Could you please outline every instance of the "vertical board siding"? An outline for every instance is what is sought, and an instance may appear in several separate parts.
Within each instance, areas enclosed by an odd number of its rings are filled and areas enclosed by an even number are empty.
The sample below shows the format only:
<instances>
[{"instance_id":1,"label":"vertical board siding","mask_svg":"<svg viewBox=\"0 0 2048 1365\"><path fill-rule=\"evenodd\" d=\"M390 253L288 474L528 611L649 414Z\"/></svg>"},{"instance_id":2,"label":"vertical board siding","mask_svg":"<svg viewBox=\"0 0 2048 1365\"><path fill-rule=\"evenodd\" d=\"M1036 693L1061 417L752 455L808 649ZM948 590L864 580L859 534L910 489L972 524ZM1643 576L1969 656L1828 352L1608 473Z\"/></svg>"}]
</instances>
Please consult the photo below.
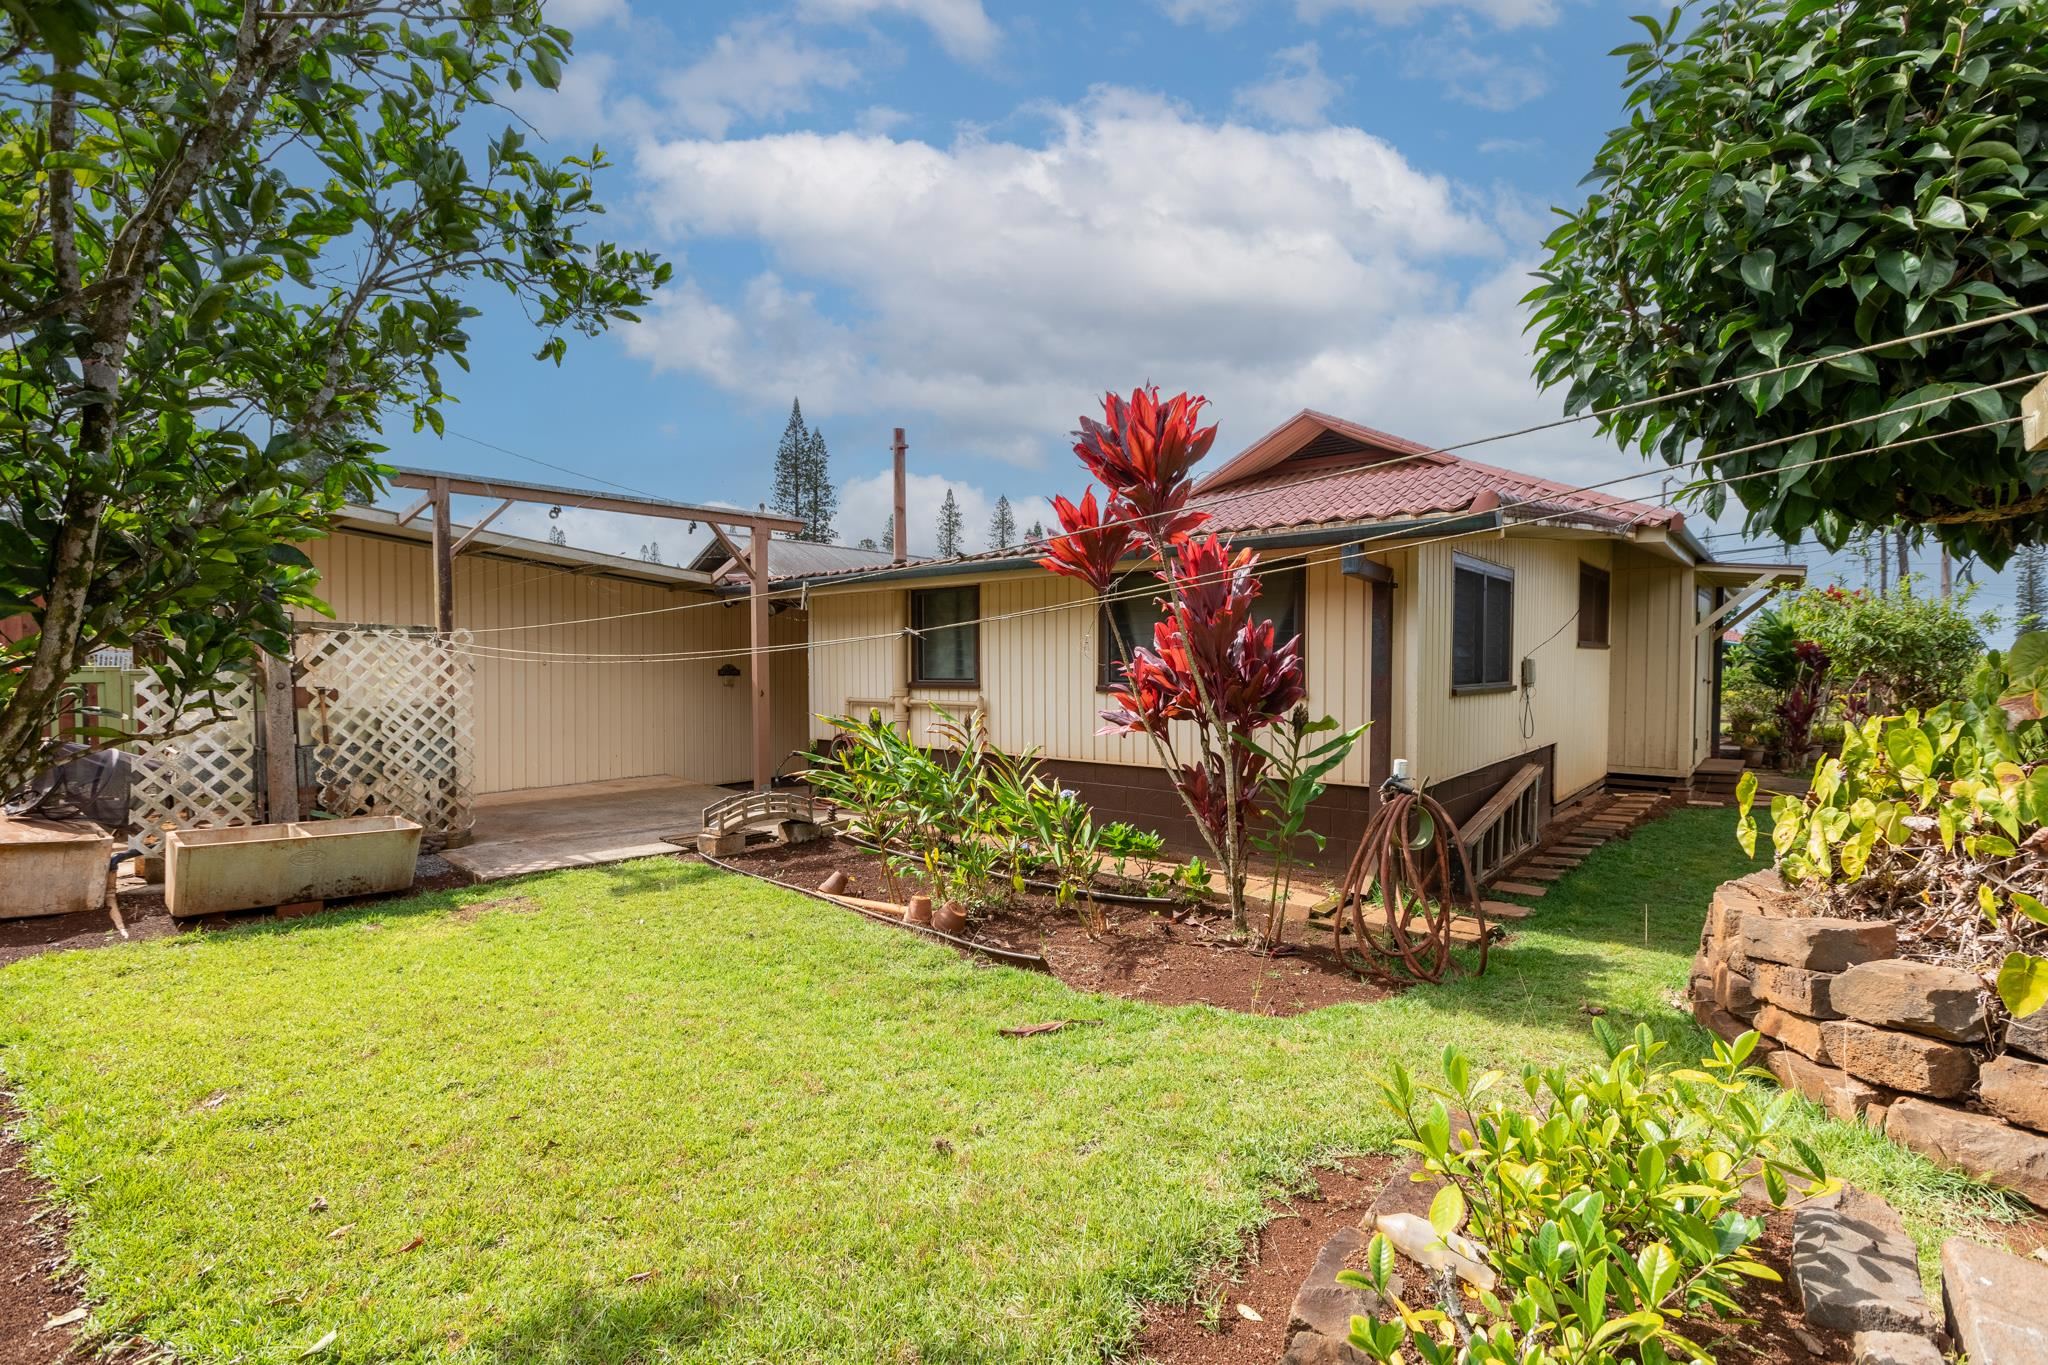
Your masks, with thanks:
<instances>
[{"instance_id":1,"label":"vertical board siding","mask_svg":"<svg viewBox=\"0 0 2048 1365\"><path fill-rule=\"evenodd\" d=\"M1613 684L1608 711L1613 748L1611 771L1676 776L1691 772L1692 685L1694 617L1691 605L1692 570L1625 549L1617 553L1617 572L1612 582L1613 642Z\"/></svg>"},{"instance_id":2,"label":"vertical board siding","mask_svg":"<svg viewBox=\"0 0 2048 1365\"><path fill-rule=\"evenodd\" d=\"M1396 600L1408 626L1405 640L1413 721L1407 732L1413 774L1420 779L1440 780L1547 745L1556 745L1556 796L1600 780L1609 768L1610 650L1582 649L1577 644L1578 579L1580 562L1611 569L1613 552L1607 542L1533 538L1482 538L1418 546L1409 555ZM1521 659L1534 658L1534 688L1454 695L1451 690L1453 573L1458 553L1505 567L1514 572L1511 677L1518 681Z\"/></svg>"},{"instance_id":3,"label":"vertical board siding","mask_svg":"<svg viewBox=\"0 0 2048 1365\"><path fill-rule=\"evenodd\" d=\"M816 709L831 714L879 704L888 716L898 698L910 702L909 733L920 742L931 743L936 706L962 716L978 704L984 705L993 741L1013 753L1035 748L1048 759L1110 764L1153 764L1154 751L1146 739L1098 734L1108 696L1097 687L1098 614L1086 585L1043 573L1017 573L981 581L981 684L975 689L908 687L908 644L902 633L907 620L908 590L897 586L811 597L811 684ZM1345 576L1333 560L1309 565L1304 634L1307 704L1313 715L1332 714L1351 726L1369 718L1369 594L1363 581ZM1362 744L1333 778L1346 784L1367 782L1368 753ZM812 738L829 738L833 730L821 719L813 719Z\"/></svg>"},{"instance_id":4,"label":"vertical board siding","mask_svg":"<svg viewBox=\"0 0 2048 1365\"><path fill-rule=\"evenodd\" d=\"M456 626L475 631L478 644L570 655L709 653L709 657L649 662L551 657L508 659L478 655L475 692L478 791L485 793L641 776L671 775L716 784L751 778L751 704L746 607L701 593L473 553L458 558L455 573ZM425 544L348 532L303 547L323 574L319 590L339 622L399 626L431 626L431 559ZM803 649L770 655L776 757L802 745L808 704ZM771 643L802 644L805 629L802 612L783 612L771 618ZM727 662L743 670L739 679L721 679L717 670Z\"/></svg>"}]
</instances>

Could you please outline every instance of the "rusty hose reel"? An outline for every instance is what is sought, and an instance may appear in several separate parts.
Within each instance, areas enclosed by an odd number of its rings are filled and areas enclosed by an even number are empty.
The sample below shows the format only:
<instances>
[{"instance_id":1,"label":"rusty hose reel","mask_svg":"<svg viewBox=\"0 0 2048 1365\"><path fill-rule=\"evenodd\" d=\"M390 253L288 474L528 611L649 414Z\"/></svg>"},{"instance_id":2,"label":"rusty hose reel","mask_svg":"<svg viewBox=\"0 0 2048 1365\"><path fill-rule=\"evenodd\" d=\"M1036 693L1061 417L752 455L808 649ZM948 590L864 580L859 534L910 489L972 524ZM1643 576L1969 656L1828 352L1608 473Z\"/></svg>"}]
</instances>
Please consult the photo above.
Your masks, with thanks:
<instances>
[{"instance_id":1,"label":"rusty hose reel","mask_svg":"<svg viewBox=\"0 0 2048 1365\"><path fill-rule=\"evenodd\" d=\"M1457 837L1457 825L1436 799L1395 777L1382 786L1380 806L1369 823L1338 890L1341 910L1332 923L1333 944L1341 962L1346 914L1359 949L1388 967L1398 966L1414 979L1437 983L1459 966L1452 954L1452 922L1461 912L1475 919L1480 926L1477 973L1485 970L1489 934L1476 895L1470 864ZM1379 888L1383 923L1373 930L1367 926L1367 896L1375 886Z\"/></svg>"}]
</instances>

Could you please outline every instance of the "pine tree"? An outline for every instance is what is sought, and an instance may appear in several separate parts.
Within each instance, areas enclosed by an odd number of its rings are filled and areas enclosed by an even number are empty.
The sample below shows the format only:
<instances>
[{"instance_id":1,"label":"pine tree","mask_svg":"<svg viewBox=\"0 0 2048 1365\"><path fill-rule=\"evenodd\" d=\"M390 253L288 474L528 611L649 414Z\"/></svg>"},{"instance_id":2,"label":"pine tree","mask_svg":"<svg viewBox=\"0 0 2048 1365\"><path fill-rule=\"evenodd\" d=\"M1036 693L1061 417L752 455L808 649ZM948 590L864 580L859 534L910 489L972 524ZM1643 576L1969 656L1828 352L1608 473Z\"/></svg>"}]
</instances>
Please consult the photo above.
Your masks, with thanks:
<instances>
[{"instance_id":1,"label":"pine tree","mask_svg":"<svg viewBox=\"0 0 2048 1365\"><path fill-rule=\"evenodd\" d=\"M1034 520L1025 534L1026 544L1042 544L1046 539L1046 530L1041 520Z\"/></svg>"},{"instance_id":2,"label":"pine tree","mask_svg":"<svg viewBox=\"0 0 2048 1365\"><path fill-rule=\"evenodd\" d=\"M879 541L880 548L893 553L895 548L895 520L892 514L886 521Z\"/></svg>"},{"instance_id":3,"label":"pine tree","mask_svg":"<svg viewBox=\"0 0 2048 1365\"><path fill-rule=\"evenodd\" d=\"M2048 626L2048 547L2030 545L2018 550L2015 566L2017 582L2016 627L2022 633Z\"/></svg>"},{"instance_id":4,"label":"pine tree","mask_svg":"<svg viewBox=\"0 0 2048 1365\"><path fill-rule=\"evenodd\" d=\"M641 547L640 556L643 560L656 564L663 564L663 560L658 542L652 542Z\"/></svg>"},{"instance_id":5,"label":"pine tree","mask_svg":"<svg viewBox=\"0 0 2048 1365\"><path fill-rule=\"evenodd\" d=\"M835 534L833 523L837 508L837 496L829 471L829 452L821 431L814 428L809 432L805 442L803 463L804 487L804 511L800 514L807 523L806 530L796 538L821 543L832 543Z\"/></svg>"},{"instance_id":6,"label":"pine tree","mask_svg":"<svg viewBox=\"0 0 2048 1365\"><path fill-rule=\"evenodd\" d=\"M810 435L801 412L800 401L793 399L790 417L776 449L773 478L772 506L777 515L806 520L805 497Z\"/></svg>"},{"instance_id":7,"label":"pine tree","mask_svg":"<svg viewBox=\"0 0 2048 1365\"><path fill-rule=\"evenodd\" d=\"M940 508L937 535L937 554L942 557L954 556L961 552L961 537L964 520L953 490L949 487Z\"/></svg>"},{"instance_id":8,"label":"pine tree","mask_svg":"<svg viewBox=\"0 0 2048 1365\"><path fill-rule=\"evenodd\" d=\"M872 551L880 548L877 543L875 537L870 536L866 537L862 537L857 544L858 548Z\"/></svg>"},{"instance_id":9,"label":"pine tree","mask_svg":"<svg viewBox=\"0 0 2048 1365\"><path fill-rule=\"evenodd\" d=\"M1000 496L993 512L988 535L989 549L1009 548L1016 539L1016 523L1009 499L1005 496Z\"/></svg>"}]
</instances>

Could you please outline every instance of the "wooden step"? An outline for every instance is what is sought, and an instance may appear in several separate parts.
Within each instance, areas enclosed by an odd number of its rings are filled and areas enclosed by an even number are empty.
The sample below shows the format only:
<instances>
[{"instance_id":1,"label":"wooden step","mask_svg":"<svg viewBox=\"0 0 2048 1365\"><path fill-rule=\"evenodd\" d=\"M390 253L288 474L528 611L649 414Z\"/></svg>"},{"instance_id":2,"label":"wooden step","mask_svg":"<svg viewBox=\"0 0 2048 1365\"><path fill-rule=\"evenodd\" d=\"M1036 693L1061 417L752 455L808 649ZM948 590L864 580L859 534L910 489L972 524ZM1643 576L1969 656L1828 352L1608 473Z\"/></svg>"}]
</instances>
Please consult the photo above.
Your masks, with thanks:
<instances>
[{"instance_id":1,"label":"wooden step","mask_svg":"<svg viewBox=\"0 0 2048 1365\"><path fill-rule=\"evenodd\" d=\"M1510 880L1493 882L1489 889L1505 894L1536 898L1540 898L1547 894L1547 887L1535 884Z\"/></svg>"},{"instance_id":2,"label":"wooden step","mask_svg":"<svg viewBox=\"0 0 2048 1365\"><path fill-rule=\"evenodd\" d=\"M1465 916L1456 916L1449 922L1448 933L1452 942L1462 944L1478 944L1495 926L1484 925L1481 921Z\"/></svg>"},{"instance_id":3,"label":"wooden step","mask_svg":"<svg viewBox=\"0 0 2048 1365\"><path fill-rule=\"evenodd\" d=\"M1516 878L1540 882L1555 882L1568 875L1567 870L1524 864L1513 869L1513 874Z\"/></svg>"},{"instance_id":4,"label":"wooden step","mask_svg":"<svg viewBox=\"0 0 2048 1365\"><path fill-rule=\"evenodd\" d=\"M1534 908L1511 902L1489 899L1480 902L1480 910L1490 918L1509 920L1517 920L1527 918L1534 913Z\"/></svg>"}]
</instances>

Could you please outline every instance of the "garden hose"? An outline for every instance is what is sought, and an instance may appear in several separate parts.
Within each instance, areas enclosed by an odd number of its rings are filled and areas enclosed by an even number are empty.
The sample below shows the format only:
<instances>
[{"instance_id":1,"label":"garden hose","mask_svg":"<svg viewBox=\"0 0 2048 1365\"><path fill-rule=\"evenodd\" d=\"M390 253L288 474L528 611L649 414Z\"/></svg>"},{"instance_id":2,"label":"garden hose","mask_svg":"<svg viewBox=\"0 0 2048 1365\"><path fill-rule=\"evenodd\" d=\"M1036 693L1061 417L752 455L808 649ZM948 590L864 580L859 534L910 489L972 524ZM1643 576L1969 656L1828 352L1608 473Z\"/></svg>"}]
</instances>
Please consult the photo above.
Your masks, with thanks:
<instances>
[{"instance_id":1,"label":"garden hose","mask_svg":"<svg viewBox=\"0 0 2048 1365\"><path fill-rule=\"evenodd\" d=\"M1475 894L1470 864L1457 837L1457 825L1436 799L1411 787L1403 778L1391 778L1380 788L1380 803L1338 888L1340 910L1332 923L1333 942L1339 961L1344 960L1343 934L1348 911L1350 928L1360 950L1420 981L1439 982L1460 966L1452 954L1452 925L1461 913L1475 919L1480 926L1476 972L1484 972L1487 959L1487 926ZM1378 888L1384 922L1375 933L1367 924L1367 895Z\"/></svg>"}]
</instances>

